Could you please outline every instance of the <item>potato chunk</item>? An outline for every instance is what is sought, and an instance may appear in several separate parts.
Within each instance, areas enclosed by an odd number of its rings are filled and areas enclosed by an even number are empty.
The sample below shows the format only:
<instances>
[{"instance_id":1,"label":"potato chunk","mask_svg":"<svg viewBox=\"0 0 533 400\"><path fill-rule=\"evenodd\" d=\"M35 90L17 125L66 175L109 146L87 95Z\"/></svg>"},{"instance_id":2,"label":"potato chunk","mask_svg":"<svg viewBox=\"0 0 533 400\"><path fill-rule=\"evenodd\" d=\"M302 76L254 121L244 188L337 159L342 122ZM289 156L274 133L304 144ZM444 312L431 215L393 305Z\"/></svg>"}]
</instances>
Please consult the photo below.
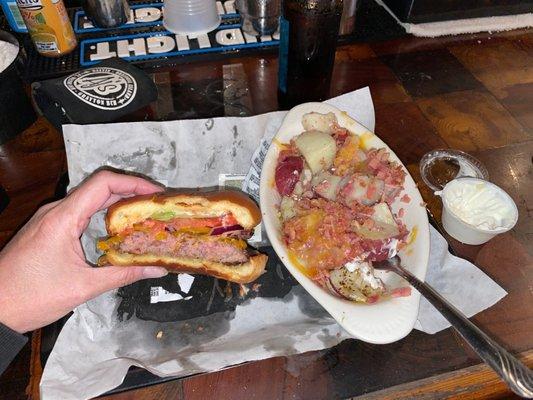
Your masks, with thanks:
<instances>
[{"instance_id":1,"label":"potato chunk","mask_svg":"<svg viewBox=\"0 0 533 400\"><path fill-rule=\"evenodd\" d=\"M331 127L337 123L337 119L334 113L331 112L326 114L323 114L315 112L305 114L302 118L302 125L306 131L316 130L327 133L331 133Z\"/></svg>"},{"instance_id":2,"label":"potato chunk","mask_svg":"<svg viewBox=\"0 0 533 400\"><path fill-rule=\"evenodd\" d=\"M301 153L310 169L315 174L330 167L333 163L336 152L336 143L334 138L328 134L316 130L314 131L306 131L299 135L295 140L295 144L299 151Z\"/></svg>"}]
</instances>

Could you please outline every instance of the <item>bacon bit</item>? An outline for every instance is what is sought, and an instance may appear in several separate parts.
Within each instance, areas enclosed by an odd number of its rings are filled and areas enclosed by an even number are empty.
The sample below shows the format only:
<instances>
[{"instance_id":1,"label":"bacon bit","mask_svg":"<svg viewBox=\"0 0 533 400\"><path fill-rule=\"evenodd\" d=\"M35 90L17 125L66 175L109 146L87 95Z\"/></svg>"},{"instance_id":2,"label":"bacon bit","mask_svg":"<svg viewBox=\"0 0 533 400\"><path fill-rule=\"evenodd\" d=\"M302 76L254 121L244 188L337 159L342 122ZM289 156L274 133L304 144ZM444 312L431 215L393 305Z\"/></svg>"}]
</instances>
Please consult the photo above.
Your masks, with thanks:
<instances>
[{"instance_id":1,"label":"bacon bit","mask_svg":"<svg viewBox=\"0 0 533 400\"><path fill-rule=\"evenodd\" d=\"M371 168L377 170L379 168L380 164L380 160L376 158L371 158L368 164L368 166Z\"/></svg>"},{"instance_id":2,"label":"bacon bit","mask_svg":"<svg viewBox=\"0 0 533 400\"><path fill-rule=\"evenodd\" d=\"M409 194L405 194L401 197L400 201L404 203L408 203L412 200L411 199L408 195Z\"/></svg>"},{"instance_id":3,"label":"bacon bit","mask_svg":"<svg viewBox=\"0 0 533 400\"><path fill-rule=\"evenodd\" d=\"M325 181L321 182L315 186L315 191L318 193L323 193L328 190L329 186L330 188L330 184L327 180L323 180Z\"/></svg>"},{"instance_id":4,"label":"bacon bit","mask_svg":"<svg viewBox=\"0 0 533 400\"><path fill-rule=\"evenodd\" d=\"M379 295L375 294L377 295L372 295L368 297L367 298L366 302L369 304L373 304L379 301Z\"/></svg>"},{"instance_id":5,"label":"bacon bit","mask_svg":"<svg viewBox=\"0 0 533 400\"><path fill-rule=\"evenodd\" d=\"M391 297L406 297L410 296L412 291L411 288L412 287L401 287L393 289L390 293Z\"/></svg>"},{"instance_id":6,"label":"bacon bit","mask_svg":"<svg viewBox=\"0 0 533 400\"><path fill-rule=\"evenodd\" d=\"M367 189L366 194L367 199L373 199L375 196L377 192L377 189L374 184L370 184Z\"/></svg>"},{"instance_id":7,"label":"bacon bit","mask_svg":"<svg viewBox=\"0 0 533 400\"><path fill-rule=\"evenodd\" d=\"M337 148L338 148L342 147L345 141L349 134L348 130L338 127L340 128L334 128L332 135L335 139L336 140Z\"/></svg>"},{"instance_id":8,"label":"bacon bit","mask_svg":"<svg viewBox=\"0 0 533 400\"><path fill-rule=\"evenodd\" d=\"M399 218L403 218L403 217L405 214L405 210L402 208L400 208L398 212L398 216Z\"/></svg>"},{"instance_id":9,"label":"bacon bit","mask_svg":"<svg viewBox=\"0 0 533 400\"><path fill-rule=\"evenodd\" d=\"M326 285L326 281L330 280L329 279L330 274L328 270L320 269L321 270L317 270L317 272L315 276L312 279L316 282L323 287L327 286Z\"/></svg>"}]
</instances>

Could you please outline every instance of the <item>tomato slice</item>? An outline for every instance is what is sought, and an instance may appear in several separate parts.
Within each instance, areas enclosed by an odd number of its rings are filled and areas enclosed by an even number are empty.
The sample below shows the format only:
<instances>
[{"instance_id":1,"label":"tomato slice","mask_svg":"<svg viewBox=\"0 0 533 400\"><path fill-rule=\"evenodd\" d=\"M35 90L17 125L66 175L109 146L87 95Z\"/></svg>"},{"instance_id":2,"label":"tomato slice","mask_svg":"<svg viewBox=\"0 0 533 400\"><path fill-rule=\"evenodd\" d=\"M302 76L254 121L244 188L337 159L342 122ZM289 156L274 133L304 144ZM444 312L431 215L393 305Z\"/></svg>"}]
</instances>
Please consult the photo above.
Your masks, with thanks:
<instances>
[{"instance_id":1,"label":"tomato slice","mask_svg":"<svg viewBox=\"0 0 533 400\"><path fill-rule=\"evenodd\" d=\"M135 224L132 228L127 229L123 234L128 234L133 231L156 232L164 232L167 227L172 228L176 231L185 230L192 228L193 230L201 228L210 228L230 226L239 224L238 222L232 214L230 213L220 217L198 218L177 218L166 221L162 221L153 219L148 219L139 224ZM210 233L209 229L206 233Z\"/></svg>"}]
</instances>

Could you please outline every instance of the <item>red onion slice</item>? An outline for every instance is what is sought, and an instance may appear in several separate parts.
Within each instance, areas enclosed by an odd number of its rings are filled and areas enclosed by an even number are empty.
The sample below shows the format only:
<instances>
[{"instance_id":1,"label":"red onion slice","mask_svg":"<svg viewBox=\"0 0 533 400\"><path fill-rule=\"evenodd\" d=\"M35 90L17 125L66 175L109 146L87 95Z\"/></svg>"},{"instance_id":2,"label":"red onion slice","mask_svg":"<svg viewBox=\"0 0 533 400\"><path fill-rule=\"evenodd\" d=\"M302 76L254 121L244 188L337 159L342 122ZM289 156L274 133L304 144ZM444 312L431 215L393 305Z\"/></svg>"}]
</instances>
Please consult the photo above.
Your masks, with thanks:
<instances>
[{"instance_id":1,"label":"red onion slice","mask_svg":"<svg viewBox=\"0 0 533 400\"><path fill-rule=\"evenodd\" d=\"M210 235L218 235L222 234L226 232L242 230L244 229L241 225L235 224L237 225L226 226L222 226L216 227L212 229Z\"/></svg>"}]
</instances>

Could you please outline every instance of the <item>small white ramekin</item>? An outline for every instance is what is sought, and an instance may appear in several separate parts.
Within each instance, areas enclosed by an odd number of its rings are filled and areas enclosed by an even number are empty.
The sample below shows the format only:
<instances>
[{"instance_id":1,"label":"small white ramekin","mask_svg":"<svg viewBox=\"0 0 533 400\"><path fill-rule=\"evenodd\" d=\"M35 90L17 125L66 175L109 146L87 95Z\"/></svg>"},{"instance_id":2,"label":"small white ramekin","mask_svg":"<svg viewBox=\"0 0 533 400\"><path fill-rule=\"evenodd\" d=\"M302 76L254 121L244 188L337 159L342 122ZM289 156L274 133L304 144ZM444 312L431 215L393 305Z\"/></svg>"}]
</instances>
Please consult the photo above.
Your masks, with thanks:
<instances>
[{"instance_id":1,"label":"small white ramekin","mask_svg":"<svg viewBox=\"0 0 533 400\"><path fill-rule=\"evenodd\" d=\"M465 177L452 180L447 184L440 193L435 193L441 196L443 204L442 219L443 226L447 233L456 239L463 243L471 245L477 245L485 243L497 235L508 231L514 227L518 219L518 210L514 201L504 190L490 182L477 178ZM450 209L447 199L450 197L450 186L460 184L460 181L469 182L476 182L483 183L493 188L500 193L507 201L513 213L513 223L507 227L490 230L482 229L465 222Z\"/></svg>"}]
</instances>

